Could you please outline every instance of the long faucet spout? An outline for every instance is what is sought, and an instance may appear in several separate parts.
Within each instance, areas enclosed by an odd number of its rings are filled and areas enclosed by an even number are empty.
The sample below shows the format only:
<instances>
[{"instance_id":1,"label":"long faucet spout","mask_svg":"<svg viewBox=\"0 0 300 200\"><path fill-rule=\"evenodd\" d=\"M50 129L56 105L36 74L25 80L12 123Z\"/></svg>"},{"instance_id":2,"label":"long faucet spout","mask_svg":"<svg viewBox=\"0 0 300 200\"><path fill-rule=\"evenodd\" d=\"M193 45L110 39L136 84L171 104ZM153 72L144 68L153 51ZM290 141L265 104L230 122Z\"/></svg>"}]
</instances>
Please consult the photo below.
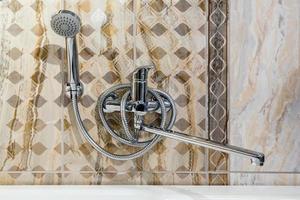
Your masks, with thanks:
<instances>
[{"instance_id":1,"label":"long faucet spout","mask_svg":"<svg viewBox=\"0 0 300 200\"><path fill-rule=\"evenodd\" d=\"M248 157L251 159L252 164L259 166L263 166L264 162L264 154L254 151L232 145L224 144L212 141L204 138L196 137L188 135L182 133L169 130L164 130L160 128L156 128L142 125L141 129L147 132L162 136L173 139L193 144L198 146L205 147L220 151L227 153L233 153Z\"/></svg>"}]
</instances>

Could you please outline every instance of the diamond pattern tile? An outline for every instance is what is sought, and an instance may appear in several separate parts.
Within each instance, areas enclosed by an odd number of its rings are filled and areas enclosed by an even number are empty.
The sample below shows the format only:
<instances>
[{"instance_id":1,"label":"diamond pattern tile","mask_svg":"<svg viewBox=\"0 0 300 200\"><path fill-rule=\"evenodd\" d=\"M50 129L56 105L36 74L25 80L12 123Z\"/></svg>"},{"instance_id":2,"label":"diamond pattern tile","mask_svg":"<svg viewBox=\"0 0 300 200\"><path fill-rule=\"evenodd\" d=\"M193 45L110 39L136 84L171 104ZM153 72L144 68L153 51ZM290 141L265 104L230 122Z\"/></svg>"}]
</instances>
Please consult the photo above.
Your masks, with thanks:
<instances>
[{"instance_id":1,"label":"diamond pattern tile","mask_svg":"<svg viewBox=\"0 0 300 200\"><path fill-rule=\"evenodd\" d=\"M80 103L85 107L90 107L95 101L88 95L84 95L86 96L81 97L81 102Z\"/></svg>"},{"instance_id":2,"label":"diamond pattern tile","mask_svg":"<svg viewBox=\"0 0 300 200\"><path fill-rule=\"evenodd\" d=\"M36 125L34 127L35 131L40 132L46 127L45 121L44 123L42 120L38 119L36 120L35 120L34 124Z\"/></svg>"},{"instance_id":3,"label":"diamond pattern tile","mask_svg":"<svg viewBox=\"0 0 300 200\"><path fill-rule=\"evenodd\" d=\"M167 77L162 71L158 70L156 71L155 71L151 77L152 80L157 83L161 83L167 79Z\"/></svg>"},{"instance_id":4,"label":"diamond pattern tile","mask_svg":"<svg viewBox=\"0 0 300 200\"><path fill-rule=\"evenodd\" d=\"M182 83L184 84L185 83L190 80L190 78L191 76L187 73L184 71L180 71L179 73L175 75L176 80L177 80Z\"/></svg>"},{"instance_id":5,"label":"diamond pattern tile","mask_svg":"<svg viewBox=\"0 0 300 200\"><path fill-rule=\"evenodd\" d=\"M21 100L20 97L16 95L14 95L10 97L7 101L7 103L11 106L15 108L19 106L22 102L22 98Z\"/></svg>"},{"instance_id":6,"label":"diamond pattern tile","mask_svg":"<svg viewBox=\"0 0 300 200\"><path fill-rule=\"evenodd\" d=\"M43 96L39 95L36 96L35 104L38 108L42 107L47 101Z\"/></svg>"},{"instance_id":7,"label":"diamond pattern tile","mask_svg":"<svg viewBox=\"0 0 300 200\"><path fill-rule=\"evenodd\" d=\"M23 80L24 77L18 72L16 71L14 71L10 73L7 78L8 78L8 80L14 84L16 84L20 82L22 80Z\"/></svg>"},{"instance_id":8,"label":"diamond pattern tile","mask_svg":"<svg viewBox=\"0 0 300 200\"><path fill-rule=\"evenodd\" d=\"M154 25L151 29L152 32L158 36L160 36L166 32L167 31L167 27L166 29L165 26L160 23L158 23Z\"/></svg>"},{"instance_id":9,"label":"diamond pattern tile","mask_svg":"<svg viewBox=\"0 0 300 200\"><path fill-rule=\"evenodd\" d=\"M14 159L22 150L22 148L19 144L14 141L15 142L11 142L7 148L8 149L6 149L10 157L10 158ZM11 168L13 172L14 171L19 171L16 169L17 167L15 166L15 169L17 170L12 169L13 167Z\"/></svg>"},{"instance_id":10,"label":"diamond pattern tile","mask_svg":"<svg viewBox=\"0 0 300 200\"><path fill-rule=\"evenodd\" d=\"M188 97L184 95L181 95L177 97L175 101L177 105L181 106L179 107L184 107L188 105L189 101L189 98Z\"/></svg>"},{"instance_id":11,"label":"diamond pattern tile","mask_svg":"<svg viewBox=\"0 0 300 200\"><path fill-rule=\"evenodd\" d=\"M84 36L88 37L89 36L94 32L95 32L95 30L91 25L87 24L83 25L81 28L81 32Z\"/></svg>"},{"instance_id":12,"label":"diamond pattern tile","mask_svg":"<svg viewBox=\"0 0 300 200\"><path fill-rule=\"evenodd\" d=\"M187 58L188 58L191 53L191 52L184 47L181 47L175 51L175 55L182 60L186 59Z\"/></svg>"},{"instance_id":13,"label":"diamond pattern tile","mask_svg":"<svg viewBox=\"0 0 300 200\"><path fill-rule=\"evenodd\" d=\"M87 84L91 82L95 79L95 76L88 71L85 72L80 75L80 80Z\"/></svg>"},{"instance_id":14,"label":"diamond pattern tile","mask_svg":"<svg viewBox=\"0 0 300 200\"><path fill-rule=\"evenodd\" d=\"M178 10L182 12L186 12L190 7L191 9L191 4L186 0L179 0L178 3L175 4L175 6Z\"/></svg>"},{"instance_id":15,"label":"diamond pattern tile","mask_svg":"<svg viewBox=\"0 0 300 200\"><path fill-rule=\"evenodd\" d=\"M188 128L190 127L190 123L186 120L184 118L180 118L182 119L177 120L174 125L174 126L180 130L180 131L184 131Z\"/></svg>"},{"instance_id":16,"label":"diamond pattern tile","mask_svg":"<svg viewBox=\"0 0 300 200\"><path fill-rule=\"evenodd\" d=\"M150 3L151 8L157 12L160 12L164 10L167 6L164 2L163 0L152 0Z\"/></svg>"},{"instance_id":17,"label":"diamond pattern tile","mask_svg":"<svg viewBox=\"0 0 300 200\"><path fill-rule=\"evenodd\" d=\"M90 48L86 47L85 48L81 50L79 54L83 59L87 61L88 60L92 58L95 54Z\"/></svg>"},{"instance_id":18,"label":"diamond pattern tile","mask_svg":"<svg viewBox=\"0 0 300 200\"><path fill-rule=\"evenodd\" d=\"M35 154L40 155L41 155L48 149L41 143L39 142L37 143L32 146L32 150Z\"/></svg>"},{"instance_id":19,"label":"diamond pattern tile","mask_svg":"<svg viewBox=\"0 0 300 200\"><path fill-rule=\"evenodd\" d=\"M162 59L167 53L166 52L163 48L159 47L157 47L151 51L152 54L154 58L158 59Z\"/></svg>"},{"instance_id":20,"label":"diamond pattern tile","mask_svg":"<svg viewBox=\"0 0 300 200\"><path fill-rule=\"evenodd\" d=\"M94 124L91 120L87 119L84 119L83 122L87 130L91 130L94 126L95 128L95 122Z\"/></svg>"},{"instance_id":21,"label":"diamond pattern tile","mask_svg":"<svg viewBox=\"0 0 300 200\"><path fill-rule=\"evenodd\" d=\"M106 73L103 77L103 78L107 83L112 84L118 80L119 79L118 75L114 72L112 71L110 71Z\"/></svg>"},{"instance_id":22,"label":"diamond pattern tile","mask_svg":"<svg viewBox=\"0 0 300 200\"><path fill-rule=\"evenodd\" d=\"M103 51L103 55L109 60L112 61L117 58L117 57L119 54L117 50L115 49L109 49L104 52Z\"/></svg>"},{"instance_id":23,"label":"diamond pattern tile","mask_svg":"<svg viewBox=\"0 0 300 200\"><path fill-rule=\"evenodd\" d=\"M177 146L176 144L175 150L176 148L176 151L182 155L186 154L189 150L188 146L190 146L188 144L180 142ZM183 171L182 169L181 171Z\"/></svg>"},{"instance_id":24,"label":"diamond pattern tile","mask_svg":"<svg viewBox=\"0 0 300 200\"><path fill-rule=\"evenodd\" d=\"M15 60L19 59L22 55L23 53L17 48L16 47L12 48L10 51L9 49L8 55L11 59Z\"/></svg>"},{"instance_id":25,"label":"diamond pattern tile","mask_svg":"<svg viewBox=\"0 0 300 200\"><path fill-rule=\"evenodd\" d=\"M183 23L179 24L175 29L175 30L179 35L184 36L188 34L191 30L189 26Z\"/></svg>"},{"instance_id":26,"label":"diamond pattern tile","mask_svg":"<svg viewBox=\"0 0 300 200\"><path fill-rule=\"evenodd\" d=\"M7 125L8 126L10 130L17 131L24 125L17 119L12 119L12 121L11 119Z\"/></svg>"},{"instance_id":27,"label":"diamond pattern tile","mask_svg":"<svg viewBox=\"0 0 300 200\"><path fill-rule=\"evenodd\" d=\"M14 36L18 36L23 30L18 24L12 24L12 26L11 24L7 30L10 34Z\"/></svg>"},{"instance_id":28,"label":"diamond pattern tile","mask_svg":"<svg viewBox=\"0 0 300 200\"><path fill-rule=\"evenodd\" d=\"M19 11L23 6L19 1L15 0L11 0L9 4L8 3L8 8L13 12L15 13Z\"/></svg>"}]
</instances>

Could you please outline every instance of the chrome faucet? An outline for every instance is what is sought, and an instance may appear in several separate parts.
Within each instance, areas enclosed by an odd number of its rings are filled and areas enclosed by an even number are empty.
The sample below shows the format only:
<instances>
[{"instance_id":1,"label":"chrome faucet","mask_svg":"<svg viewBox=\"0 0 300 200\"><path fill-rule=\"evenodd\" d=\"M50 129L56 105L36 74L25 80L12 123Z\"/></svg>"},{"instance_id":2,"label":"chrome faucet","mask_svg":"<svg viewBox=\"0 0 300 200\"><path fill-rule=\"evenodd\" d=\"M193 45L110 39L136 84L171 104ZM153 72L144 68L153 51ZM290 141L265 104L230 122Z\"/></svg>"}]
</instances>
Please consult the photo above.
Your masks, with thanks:
<instances>
[{"instance_id":1,"label":"chrome faucet","mask_svg":"<svg viewBox=\"0 0 300 200\"><path fill-rule=\"evenodd\" d=\"M69 70L69 74L68 83L66 89L67 94L72 101L73 109L78 127L85 138L96 150L110 158L120 160L125 160L134 159L141 156L147 152L163 137L169 138L199 146L209 148L227 153L233 153L251 158L251 162L256 165L262 166L264 163L264 154L232 145L224 144L216 142L203 138L191 136L183 133L173 131L172 128L176 119L176 110L174 101L169 94L160 90L149 88L147 82L148 76L148 72L154 66L146 66L137 68L133 73L131 84L120 84L110 88L102 93L98 100L99 111L99 115L103 125L111 136L118 141L127 145L141 148L137 151L126 155L119 155L111 153L100 146L89 134L82 121L78 107L78 102L83 91L83 87L79 80L78 63L78 57L76 43L76 35L80 29L80 20L78 16L72 12L63 10L52 17L51 26L56 33L66 38L67 54L67 58ZM105 114L113 113L111 112L120 112L121 116L121 121L125 135L115 131L109 124ZM144 116L151 112L158 112L161 116L160 127L155 127L144 122ZM134 112L134 118L133 122L134 132L129 129L129 125L126 112ZM153 134L151 138L146 140L141 140L141 135L143 131ZM122 95L118 95L119 91L125 91Z\"/></svg>"},{"instance_id":2,"label":"chrome faucet","mask_svg":"<svg viewBox=\"0 0 300 200\"><path fill-rule=\"evenodd\" d=\"M262 166L264 163L264 154L243 148L227 144L218 143L207 139L193 136L171 130L175 120L176 112L173 99L168 94L158 90L149 89L147 85L147 78L148 72L151 68L148 66L144 67L139 67L134 71L131 85L126 88L129 89L131 95L131 100L126 100L123 104L126 104L122 110L122 104L117 98L104 101L100 101L101 106L100 107L104 112L109 113L117 111L126 112L134 112L134 128L138 131L145 131L153 134L157 136L161 136L196 145L201 147L205 147L231 154L236 154L248 157L251 159L251 163L255 165ZM168 123L168 127L163 126L159 127L153 127L153 126L144 124L143 116L154 111L167 114L168 112L172 112L173 118ZM127 134L129 140L131 138L132 145L139 144L135 134L131 133ZM119 87L116 88L102 94L102 99L106 99L110 97ZM156 100L147 100L147 91L152 91L152 95L156 93ZM120 134L117 134L118 141L121 141L127 138L121 138ZM104 117L101 117L103 124L108 123ZM128 128L128 123L123 123L123 127ZM104 115L99 110L100 116ZM121 99L127 99L128 96ZM125 116L125 115L122 116L124 121Z\"/></svg>"},{"instance_id":3,"label":"chrome faucet","mask_svg":"<svg viewBox=\"0 0 300 200\"><path fill-rule=\"evenodd\" d=\"M255 165L262 166L264 163L264 154L254 151L235 146L227 144L224 144L216 142L203 138L191 136L186 134L170 130L162 129L164 128L152 127L144 124L141 120L134 123L136 125L135 128L139 128L141 130L158 135L177 140L195 145L202 147L205 147L220 151L231 154L232 153L237 154L251 158L251 163ZM146 72L143 76L143 81L142 79L143 84L141 85L142 89L136 90L141 94L134 94L137 96L145 97L147 90L147 85L146 74L150 68L146 67L147 68L139 67L133 74L143 74ZM147 101L143 100L143 104L147 105ZM137 86L134 83L133 86ZM148 112L146 108L145 112ZM133 78L133 83L135 80ZM165 105L169 106L170 104Z\"/></svg>"}]
</instances>

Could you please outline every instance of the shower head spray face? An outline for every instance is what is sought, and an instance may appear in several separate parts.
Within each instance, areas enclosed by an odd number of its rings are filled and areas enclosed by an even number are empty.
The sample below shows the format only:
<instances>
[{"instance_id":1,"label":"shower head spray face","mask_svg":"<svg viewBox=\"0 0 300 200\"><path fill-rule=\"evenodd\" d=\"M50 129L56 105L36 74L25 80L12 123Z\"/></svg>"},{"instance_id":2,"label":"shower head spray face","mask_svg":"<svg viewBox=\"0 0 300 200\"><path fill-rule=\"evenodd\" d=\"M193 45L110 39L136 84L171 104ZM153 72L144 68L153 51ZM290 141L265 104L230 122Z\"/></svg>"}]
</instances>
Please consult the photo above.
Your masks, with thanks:
<instances>
[{"instance_id":1,"label":"shower head spray face","mask_svg":"<svg viewBox=\"0 0 300 200\"><path fill-rule=\"evenodd\" d=\"M80 18L74 13L70 11L66 10L62 10L53 16L52 17L51 22L51 26L54 32L61 36L71 38L75 37L75 35L80 31L81 21L80 23Z\"/></svg>"}]
</instances>

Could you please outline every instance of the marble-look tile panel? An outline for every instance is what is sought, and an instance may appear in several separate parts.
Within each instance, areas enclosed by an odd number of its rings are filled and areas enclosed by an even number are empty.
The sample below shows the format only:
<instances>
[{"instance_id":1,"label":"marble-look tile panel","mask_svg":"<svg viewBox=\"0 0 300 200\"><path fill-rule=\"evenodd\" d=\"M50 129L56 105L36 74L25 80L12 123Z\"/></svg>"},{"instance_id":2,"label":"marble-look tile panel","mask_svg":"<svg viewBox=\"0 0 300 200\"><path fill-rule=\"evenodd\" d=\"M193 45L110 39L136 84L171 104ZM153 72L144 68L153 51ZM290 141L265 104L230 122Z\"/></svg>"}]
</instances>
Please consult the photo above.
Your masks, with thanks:
<instances>
[{"instance_id":1,"label":"marble-look tile panel","mask_svg":"<svg viewBox=\"0 0 300 200\"><path fill-rule=\"evenodd\" d=\"M262 167L251 166L249 159L242 159L237 156L231 156L230 163L230 170L236 171L291 172L300 172L300 139L299 135L300 127L300 17L300 1L296 0L288 0L276 1L271 0L263 1L255 0L251 1L235 0L230 0L229 44L229 74L230 78L229 83L230 107L229 111L230 121L230 143L236 145L263 152L266 157L265 165ZM285 178L277 178L275 173L274 175L259 176L258 183L284 183ZM232 179L234 183L238 183L238 177ZM251 179L257 175L249 175ZM288 176L292 178L293 175Z\"/></svg>"},{"instance_id":2,"label":"marble-look tile panel","mask_svg":"<svg viewBox=\"0 0 300 200\"><path fill-rule=\"evenodd\" d=\"M60 96L61 88L61 83L55 79L56 75L60 73L62 62L59 57L61 50L60 44L64 41L50 34L50 20L51 13L56 12L57 8L53 1L35 1L31 0L23 1L12 0L1 2L0 13L5 17L1 19L1 54L1 65L6 71L2 77L0 119L0 171L38 171L57 170L61 168L61 157L58 148L61 142L60 127L56 126L61 114L61 107L57 105L55 100Z\"/></svg>"},{"instance_id":3,"label":"marble-look tile panel","mask_svg":"<svg viewBox=\"0 0 300 200\"><path fill-rule=\"evenodd\" d=\"M296 186L300 185L300 174L298 173L270 173L250 173L244 172L246 173L232 173L229 175L230 179L230 184L235 185L274 185L291 186L295 185Z\"/></svg>"}]
</instances>

